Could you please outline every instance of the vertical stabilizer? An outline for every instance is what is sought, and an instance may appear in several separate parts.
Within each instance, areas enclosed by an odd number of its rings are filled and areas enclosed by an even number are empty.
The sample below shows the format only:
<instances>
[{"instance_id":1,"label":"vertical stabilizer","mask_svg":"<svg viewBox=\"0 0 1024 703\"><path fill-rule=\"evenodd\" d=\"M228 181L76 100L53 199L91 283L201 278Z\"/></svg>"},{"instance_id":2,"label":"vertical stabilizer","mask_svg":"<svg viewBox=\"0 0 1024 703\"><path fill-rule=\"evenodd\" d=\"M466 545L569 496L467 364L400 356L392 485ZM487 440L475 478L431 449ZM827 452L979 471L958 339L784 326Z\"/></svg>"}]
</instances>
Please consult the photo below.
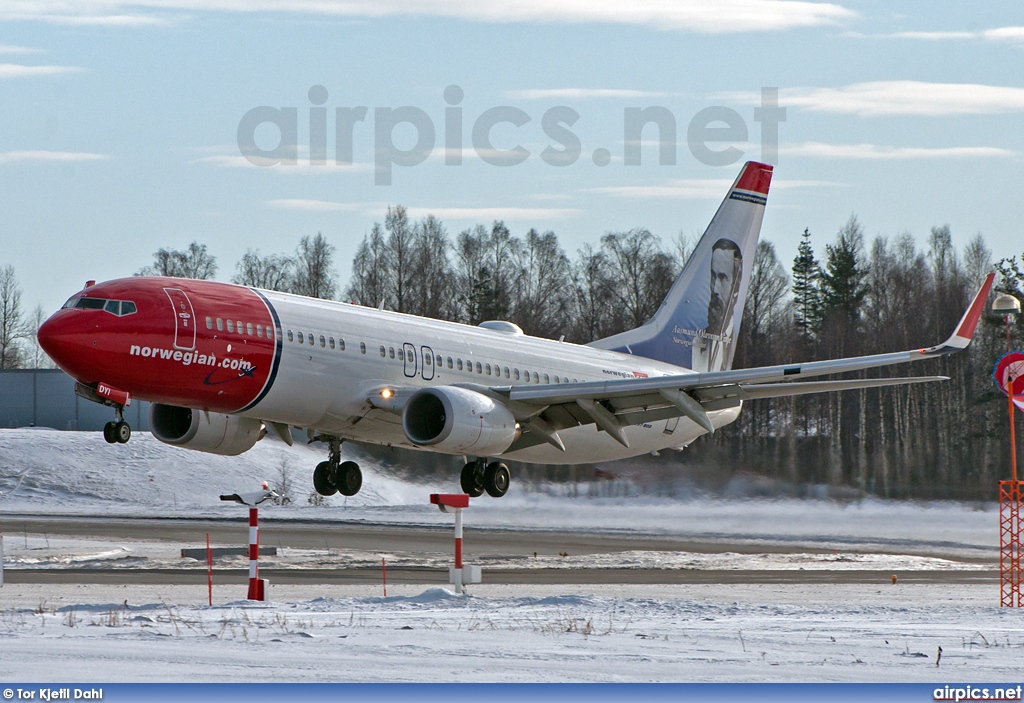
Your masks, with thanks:
<instances>
[{"instance_id":1,"label":"vertical stabilizer","mask_svg":"<svg viewBox=\"0 0 1024 703\"><path fill-rule=\"evenodd\" d=\"M772 173L772 166L747 161L654 317L641 327L594 342L590 345L667 362L701 372L725 370L731 367Z\"/></svg>"}]
</instances>

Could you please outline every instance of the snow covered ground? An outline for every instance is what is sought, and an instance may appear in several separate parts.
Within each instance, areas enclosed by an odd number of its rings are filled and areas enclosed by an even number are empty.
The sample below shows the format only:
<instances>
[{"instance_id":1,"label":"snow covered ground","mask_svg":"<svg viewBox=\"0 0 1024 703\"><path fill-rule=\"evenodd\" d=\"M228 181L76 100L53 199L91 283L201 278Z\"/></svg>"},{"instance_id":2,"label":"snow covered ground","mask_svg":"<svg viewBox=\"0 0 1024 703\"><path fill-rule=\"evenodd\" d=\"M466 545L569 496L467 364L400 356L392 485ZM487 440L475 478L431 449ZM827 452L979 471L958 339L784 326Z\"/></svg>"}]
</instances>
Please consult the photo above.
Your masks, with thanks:
<instances>
[{"instance_id":1,"label":"snow covered ground","mask_svg":"<svg viewBox=\"0 0 1024 703\"><path fill-rule=\"evenodd\" d=\"M1024 614L998 607L999 585L995 582L842 584L570 585L506 586L486 583L488 571L525 567L521 559L496 559L484 564L484 581L465 596L422 586L389 585L386 599L378 586L272 586L268 604L239 601L239 586L217 586L209 607L205 587L175 585L9 584L0 589L0 656L6 681L997 681L1017 682L1024 653ZM996 568L998 533L995 506L867 501L857 502L627 498L591 499L528 492L515 486L503 500L474 503L466 524L509 528L682 535L777 548L706 554L640 551L529 561L530 567L672 569L958 571ZM221 503L217 496L277 480L282 465L302 487L323 451L266 440L240 458L219 457L166 447L141 432L126 446L108 446L96 434L0 429L0 530L5 514L235 516L240 508ZM449 525L451 519L427 504L428 493L455 490L455 484L409 483L364 460L364 490L355 498L265 508L277 518ZM8 533L5 547L8 569L183 567L176 544ZM378 554L285 549L263 564L291 569L376 565ZM389 556L389 563L444 568L448 554L406 554Z\"/></svg>"}]
</instances>

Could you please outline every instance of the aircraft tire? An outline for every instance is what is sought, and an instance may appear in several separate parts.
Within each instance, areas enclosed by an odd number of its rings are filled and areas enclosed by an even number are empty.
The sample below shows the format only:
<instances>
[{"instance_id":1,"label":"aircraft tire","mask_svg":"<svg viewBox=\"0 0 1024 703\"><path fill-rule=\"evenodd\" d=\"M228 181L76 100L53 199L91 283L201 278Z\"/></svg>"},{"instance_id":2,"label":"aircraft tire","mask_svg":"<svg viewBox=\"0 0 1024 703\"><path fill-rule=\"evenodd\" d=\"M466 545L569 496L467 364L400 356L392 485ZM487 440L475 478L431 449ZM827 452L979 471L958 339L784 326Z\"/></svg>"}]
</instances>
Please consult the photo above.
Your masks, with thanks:
<instances>
[{"instance_id":1,"label":"aircraft tire","mask_svg":"<svg viewBox=\"0 0 1024 703\"><path fill-rule=\"evenodd\" d=\"M115 429L115 423L112 420L104 425L103 430L103 436L106 442L110 444L113 444L117 442L117 437Z\"/></svg>"},{"instance_id":2,"label":"aircraft tire","mask_svg":"<svg viewBox=\"0 0 1024 703\"><path fill-rule=\"evenodd\" d=\"M131 430L130 425L122 420L114 423L114 430L113 434L117 443L125 444L131 439Z\"/></svg>"},{"instance_id":3,"label":"aircraft tire","mask_svg":"<svg viewBox=\"0 0 1024 703\"><path fill-rule=\"evenodd\" d=\"M510 473L506 465L500 462L493 462L487 465L484 474L484 487L488 495L497 498L504 496L508 491L510 484Z\"/></svg>"},{"instance_id":4,"label":"aircraft tire","mask_svg":"<svg viewBox=\"0 0 1024 703\"><path fill-rule=\"evenodd\" d=\"M482 495L484 491L484 486L483 473L480 469L480 463L475 461L471 461L464 466L461 473L460 484L462 491L471 497L478 497Z\"/></svg>"},{"instance_id":5,"label":"aircraft tire","mask_svg":"<svg viewBox=\"0 0 1024 703\"><path fill-rule=\"evenodd\" d=\"M318 464L313 473L313 485L317 493L323 496L329 496L335 494L337 490L331 477L332 469L331 465L329 461L325 461Z\"/></svg>"},{"instance_id":6,"label":"aircraft tire","mask_svg":"<svg viewBox=\"0 0 1024 703\"><path fill-rule=\"evenodd\" d=\"M339 466L336 473L336 485L338 492L345 496L352 496L358 493L361 487L362 481L362 475L359 466L354 462L350 461L346 461Z\"/></svg>"}]
</instances>

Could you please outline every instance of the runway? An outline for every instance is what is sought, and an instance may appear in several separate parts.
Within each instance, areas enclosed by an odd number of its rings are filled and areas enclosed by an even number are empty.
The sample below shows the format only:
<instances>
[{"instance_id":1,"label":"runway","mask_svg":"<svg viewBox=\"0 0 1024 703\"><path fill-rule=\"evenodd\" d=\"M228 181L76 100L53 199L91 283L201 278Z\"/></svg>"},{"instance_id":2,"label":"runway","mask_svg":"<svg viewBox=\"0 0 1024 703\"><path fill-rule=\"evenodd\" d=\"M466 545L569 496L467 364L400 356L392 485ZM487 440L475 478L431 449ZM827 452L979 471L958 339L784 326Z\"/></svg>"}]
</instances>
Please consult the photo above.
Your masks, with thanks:
<instances>
[{"instance_id":1,"label":"runway","mask_svg":"<svg viewBox=\"0 0 1024 703\"><path fill-rule=\"evenodd\" d=\"M855 569L784 569L642 568L589 567L586 561L625 552L776 554L830 554L832 550L804 545L786 545L662 535L533 530L466 529L465 561L484 565L485 581L491 584L855 584L890 583L892 570ZM215 544L245 544L248 526L241 520L20 516L1 520L0 527L9 539L32 536L87 538L113 543L124 540L182 546L203 544L207 532ZM446 527L325 521L262 520L260 538L262 545L293 549L389 554L445 555L452 552L452 530ZM183 559L180 568L113 567L64 565L53 568L7 569L7 583L150 584L205 584L206 565ZM378 584L383 579L380 568L368 568L363 564L333 568L261 568L261 575L276 584ZM898 574L901 583L998 583L998 569L974 562L972 570L907 570ZM397 565L386 570L391 584L447 584L448 576L443 567ZM244 583L248 572L240 565L214 568L214 578L220 583ZM578 560L574 568L552 567L552 559L563 555ZM920 554L951 559L934 545L915 550ZM528 562L539 557L545 566L530 569ZM502 566L504 560L516 560L517 567Z\"/></svg>"}]
</instances>

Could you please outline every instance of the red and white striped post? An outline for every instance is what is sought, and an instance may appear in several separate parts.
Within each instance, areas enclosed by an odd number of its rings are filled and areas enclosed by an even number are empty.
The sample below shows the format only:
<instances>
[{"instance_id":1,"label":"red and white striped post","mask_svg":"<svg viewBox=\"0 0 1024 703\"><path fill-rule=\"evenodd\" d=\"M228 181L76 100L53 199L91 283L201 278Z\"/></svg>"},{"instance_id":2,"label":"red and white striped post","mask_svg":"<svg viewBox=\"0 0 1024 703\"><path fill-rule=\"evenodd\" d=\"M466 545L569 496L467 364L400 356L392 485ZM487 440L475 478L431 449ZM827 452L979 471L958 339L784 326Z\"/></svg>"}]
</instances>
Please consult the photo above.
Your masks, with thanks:
<instances>
[{"instance_id":1,"label":"red and white striped post","mask_svg":"<svg viewBox=\"0 0 1024 703\"><path fill-rule=\"evenodd\" d=\"M249 510L249 557L250 561L249 570L249 585L247 598L250 600L256 600L260 601L264 600L264 595L261 582L259 578L258 564L259 550L258 527L258 507L252 506Z\"/></svg>"},{"instance_id":2,"label":"red and white striped post","mask_svg":"<svg viewBox=\"0 0 1024 703\"><path fill-rule=\"evenodd\" d=\"M220 496L221 500L235 502L249 506L249 554L250 560L248 598L250 600L265 601L267 580L259 579L258 568L259 545L258 534L258 510L256 505L277 494L264 483L260 492L250 493L240 493Z\"/></svg>"},{"instance_id":3,"label":"red and white striped post","mask_svg":"<svg viewBox=\"0 0 1024 703\"><path fill-rule=\"evenodd\" d=\"M444 512L454 512L455 520L455 565L450 570L450 581L458 594L463 593L463 585L469 583L479 583L481 579L479 567L473 566L466 567L463 563L463 534L462 509L469 507L469 496L465 494L431 494L430 502L437 505Z\"/></svg>"}]
</instances>

